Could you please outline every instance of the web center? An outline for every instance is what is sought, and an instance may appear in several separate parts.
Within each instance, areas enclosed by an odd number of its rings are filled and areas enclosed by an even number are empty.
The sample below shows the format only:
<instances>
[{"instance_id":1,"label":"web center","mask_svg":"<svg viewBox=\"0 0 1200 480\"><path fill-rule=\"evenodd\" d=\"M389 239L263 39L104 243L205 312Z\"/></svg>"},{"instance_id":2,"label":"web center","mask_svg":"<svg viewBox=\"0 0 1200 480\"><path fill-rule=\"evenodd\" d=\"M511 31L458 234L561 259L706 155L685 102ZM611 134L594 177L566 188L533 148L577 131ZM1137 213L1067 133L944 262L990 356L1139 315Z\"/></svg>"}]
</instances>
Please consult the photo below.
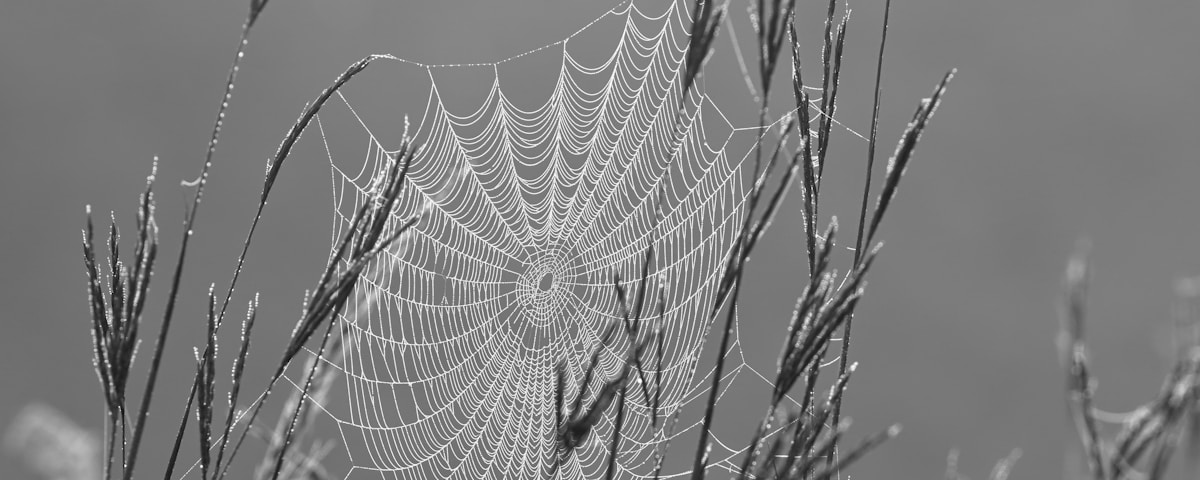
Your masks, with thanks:
<instances>
[{"instance_id":1,"label":"web center","mask_svg":"<svg viewBox=\"0 0 1200 480\"><path fill-rule=\"evenodd\" d=\"M550 248L540 252L527 264L516 285L516 299L523 308L523 318L537 326L546 326L563 319L563 308L570 303L568 299L577 293L571 290L576 283L571 270L564 260L565 255L557 249Z\"/></svg>"},{"instance_id":2,"label":"web center","mask_svg":"<svg viewBox=\"0 0 1200 480\"><path fill-rule=\"evenodd\" d=\"M539 281L538 285L538 289L543 292L549 291L553 287L554 283L554 276L552 272L546 272Z\"/></svg>"}]
</instances>

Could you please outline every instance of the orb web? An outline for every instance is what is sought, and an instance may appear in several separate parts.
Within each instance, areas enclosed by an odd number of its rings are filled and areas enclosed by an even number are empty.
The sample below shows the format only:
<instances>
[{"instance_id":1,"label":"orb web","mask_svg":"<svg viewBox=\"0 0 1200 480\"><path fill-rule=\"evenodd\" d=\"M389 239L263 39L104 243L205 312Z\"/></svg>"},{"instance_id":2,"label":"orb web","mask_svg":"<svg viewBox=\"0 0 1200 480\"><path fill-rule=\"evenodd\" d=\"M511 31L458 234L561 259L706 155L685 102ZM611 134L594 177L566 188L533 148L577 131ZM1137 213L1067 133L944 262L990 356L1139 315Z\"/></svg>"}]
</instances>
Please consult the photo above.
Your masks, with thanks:
<instances>
[{"instance_id":1,"label":"orb web","mask_svg":"<svg viewBox=\"0 0 1200 480\"><path fill-rule=\"evenodd\" d=\"M575 399L593 350L600 349L599 368L588 389L590 397L623 366L626 348L600 342L603 330L621 317L612 281L617 273L629 291L640 281L646 249L654 247L648 283L663 292L663 316L654 299L639 322L668 332L662 351L661 408L654 423L649 402L631 387L616 461L618 478L648 478L668 441L698 427L679 413L705 403L712 367L700 362L719 279L744 216L749 172L748 151L729 152L730 138L738 131L758 132L756 127L735 128L707 96L702 82L682 97L680 83L690 21L686 7L675 2L664 12L650 15L627 1L600 17L622 24L615 48L600 60L582 61L573 54L572 41L597 22L558 42L493 64L429 65L388 56L389 60L427 71L430 86L424 113L409 132L421 149L410 165L407 188L393 211L393 227L417 215L422 220L361 277L355 302L340 318L339 348L325 362L339 370L346 384L318 402L322 412L335 422L350 463L347 478L597 478L605 474L616 413L612 407L590 435L555 471L555 364L566 365L566 399ZM373 180L396 153L397 135L374 130L351 93L338 93L314 123L331 166L335 209L333 238L341 238L358 206L374 200ZM498 67L521 57L561 56L557 78L545 102L531 106L512 101ZM447 75L477 75L490 69L492 81L476 108L463 113L445 105L457 92L442 89L437 79ZM332 144L329 117L339 110L353 119L362 141L349 151ZM730 464L744 438L725 443L716 437L712 465ZM748 368L736 341L726 364L730 376ZM663 471L663 479L681 475L683 471ZM646 365L648 375L660 374L656 365ZM694 439L680 446L690 455Z\"/></svg>"}]
</instances>

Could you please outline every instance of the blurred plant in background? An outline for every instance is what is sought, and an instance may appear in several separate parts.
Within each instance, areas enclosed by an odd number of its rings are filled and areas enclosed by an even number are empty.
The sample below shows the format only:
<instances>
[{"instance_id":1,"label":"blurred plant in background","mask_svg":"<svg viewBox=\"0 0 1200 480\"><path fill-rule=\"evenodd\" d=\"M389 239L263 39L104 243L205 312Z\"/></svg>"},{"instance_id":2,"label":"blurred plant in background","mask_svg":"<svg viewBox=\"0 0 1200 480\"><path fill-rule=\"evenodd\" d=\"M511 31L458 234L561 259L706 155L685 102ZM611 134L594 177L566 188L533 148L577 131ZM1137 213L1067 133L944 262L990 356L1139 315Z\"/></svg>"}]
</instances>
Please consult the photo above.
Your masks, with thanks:
<instances>
[{"instance_id":1,"label":"blurred plant in background","mask_svg":"<svg viewBox=\"0 0 1200 480\"><path fill-rule=\"evenodd\" d=\"M102 476L101 439L94 433L83 429L53 407L41 403L28 405L18 413L5 435L4 446L8 453L22 458L31 471L48 480L99 480Z\"/></svg>"}]
</instances>

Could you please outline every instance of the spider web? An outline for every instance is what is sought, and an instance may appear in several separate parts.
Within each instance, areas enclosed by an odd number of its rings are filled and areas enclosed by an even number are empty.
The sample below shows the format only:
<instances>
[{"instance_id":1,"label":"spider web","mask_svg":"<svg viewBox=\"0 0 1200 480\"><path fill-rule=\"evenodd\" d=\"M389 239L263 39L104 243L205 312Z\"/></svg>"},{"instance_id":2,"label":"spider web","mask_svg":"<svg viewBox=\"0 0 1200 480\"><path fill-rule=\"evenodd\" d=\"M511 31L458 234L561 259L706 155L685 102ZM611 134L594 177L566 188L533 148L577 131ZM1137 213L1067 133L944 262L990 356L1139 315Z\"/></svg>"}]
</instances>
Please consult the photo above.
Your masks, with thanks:
<instances>
[{"instance_id":1,"label":"spider web","mask_svg":"<svg viewBox=\"0 0 1200 480\"><path fill-rule=\"evenodd\" d=\"M649 269L650 292L663 291L663 316L653 293L640 323L666 331L661 373L651 361L644 365L648 376L662 375L661 406L657 424L635 376L631 382L616 460L616 478L648 478L669 442L691 456L712 373L712 363L702 356L717 284L744 216L751 167L748 147L732 153L734 135L744 131L757 138L758 126L735 127L712 101L701 82L684 97L679 93L690 22L686 5L674 3L660 14L649 14L626 1L563 40L508 59L482 64L431 65L388 56L394 64L423 71L430 85L423 117L409 133L422 148L409 169L408 186L393 211L392 228L419 214L422 220L359 280L356 302L340 318L338 346L323 362L340 372L345 384L311 400L335 423L350 464L346 478L599 478L606 472L616 412L613 407L556 471L555 364L565 363L567 405L575 398L593 351L600 349L599 364L582 405L589 405L603 381L620 373L629 343L600 341L603 330L621 318L613 284L617 273L628 291L636 291L648 247L656 253ZM373 180L395 154L396 135L375 129L352 93L339 93L314 121L331 167L335 212L333 239L343 236L356 208L375 199ZM557 78L544 103L527 106L511 99L499 69L515 60L562 57ZM596 60L580 60L574 52L577 39L603 21L620 25L615 48ZM481 101L464 113L447 106L461 96L439 80L460 75L492 78ZM714 433L710 465L730 469L745 447L741 435L727 443ZM768 378L746 363L740 340L726 354L727 379L747 369L769 389ZM347 149L332 139L347 127L362 140ZM663 471L663 479L687 475L681 466ZM338 111L352 121L334 124Z\"/></svg>"}]
</instances>

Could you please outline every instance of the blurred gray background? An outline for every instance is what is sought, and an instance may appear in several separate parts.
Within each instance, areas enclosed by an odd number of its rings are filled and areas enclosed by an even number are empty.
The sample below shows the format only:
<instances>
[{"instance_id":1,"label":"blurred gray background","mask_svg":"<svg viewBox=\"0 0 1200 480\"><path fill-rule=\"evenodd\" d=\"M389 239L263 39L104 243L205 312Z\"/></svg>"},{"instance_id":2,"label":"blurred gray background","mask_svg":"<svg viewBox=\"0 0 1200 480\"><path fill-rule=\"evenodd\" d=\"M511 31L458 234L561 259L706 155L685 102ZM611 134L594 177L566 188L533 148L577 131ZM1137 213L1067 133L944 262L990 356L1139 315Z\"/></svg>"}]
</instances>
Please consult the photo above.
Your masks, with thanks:
<instances>
[{"instance_id":1,"label":"blurred gray background","mask_svg":"<svg viewBox=\"0 0 1200 480\"><path fill-rule=\"evenodd\" d=\"M1128 411L1155 393L1166 370L1173 280L1200 273L1199 161L1200 3L1188 0L1107 0L1013 1L897 0L886 62L880 153L889 154L914 107L949 67L960 71L922 143L881 236L887 241L855 324L852 355L862 364L848 394L857 437L900 421L905 432L852 470L856 478L938 478L950 449L960 449L960 471L979 479L1015 447L1024 451L1013 478L1062 478L1078 443L1066 420L1062 378L1054 347L1057 296L1063 267L1078 238L1091 238L1095 265L1090 336L1104 409ZM90 360L90 341L79 243L85 204L91 204L101 223L109 210L131 232L135 203L154 155L159 156L158 213L163 252L144 336L156 335L188 191L177 185L196 175L247 2L61 2L6 0L0 8L0 211L2 265L0 359L0 428L29 402L46 402L93 431L102 429L101 394ZM165 440L179 416L194 345L201 339L203 297L210 282L226 285L261 185L264 163L304 105L350 63L373 52L433 63L491 61L559 40L612 7L615 2L524 0L497 2L449 0L439 2L274 0L253 34L200 217L150 435ZM274 359L325 259L329 244L329 169L323 162L294 162L282 176L235 303L261 291L265 318L256 337L259 369ZM793 304L804 257L795 216L779 223L753 261L741 334L750 361L768 371L778 351L778 335ZM867 131L882 0L858 1L851 20L839 117L855 130ZM831 152L829 207L850 233L866 151L866 143L844 135ZM727 419L732 443L745 443L762 408L757 404ZM802 39L819 39L823 7L806 0L799 7ZM725 103L752 109L744 85L708 82L710 93ZM165 441L150 441L141 474L160 471ZM2 455L3 478L30 478L15 458ZM723 31L712 67L729 69L728 31ZM745 26L745 2L734 0L730 13ZM815 40L806 40L809 65L817 63ZM394 95L426 95L399 85ZM753 32L738 31L745 49ZM153 343L142 343L144 361Z\"/></svg>"}]
</instances>

